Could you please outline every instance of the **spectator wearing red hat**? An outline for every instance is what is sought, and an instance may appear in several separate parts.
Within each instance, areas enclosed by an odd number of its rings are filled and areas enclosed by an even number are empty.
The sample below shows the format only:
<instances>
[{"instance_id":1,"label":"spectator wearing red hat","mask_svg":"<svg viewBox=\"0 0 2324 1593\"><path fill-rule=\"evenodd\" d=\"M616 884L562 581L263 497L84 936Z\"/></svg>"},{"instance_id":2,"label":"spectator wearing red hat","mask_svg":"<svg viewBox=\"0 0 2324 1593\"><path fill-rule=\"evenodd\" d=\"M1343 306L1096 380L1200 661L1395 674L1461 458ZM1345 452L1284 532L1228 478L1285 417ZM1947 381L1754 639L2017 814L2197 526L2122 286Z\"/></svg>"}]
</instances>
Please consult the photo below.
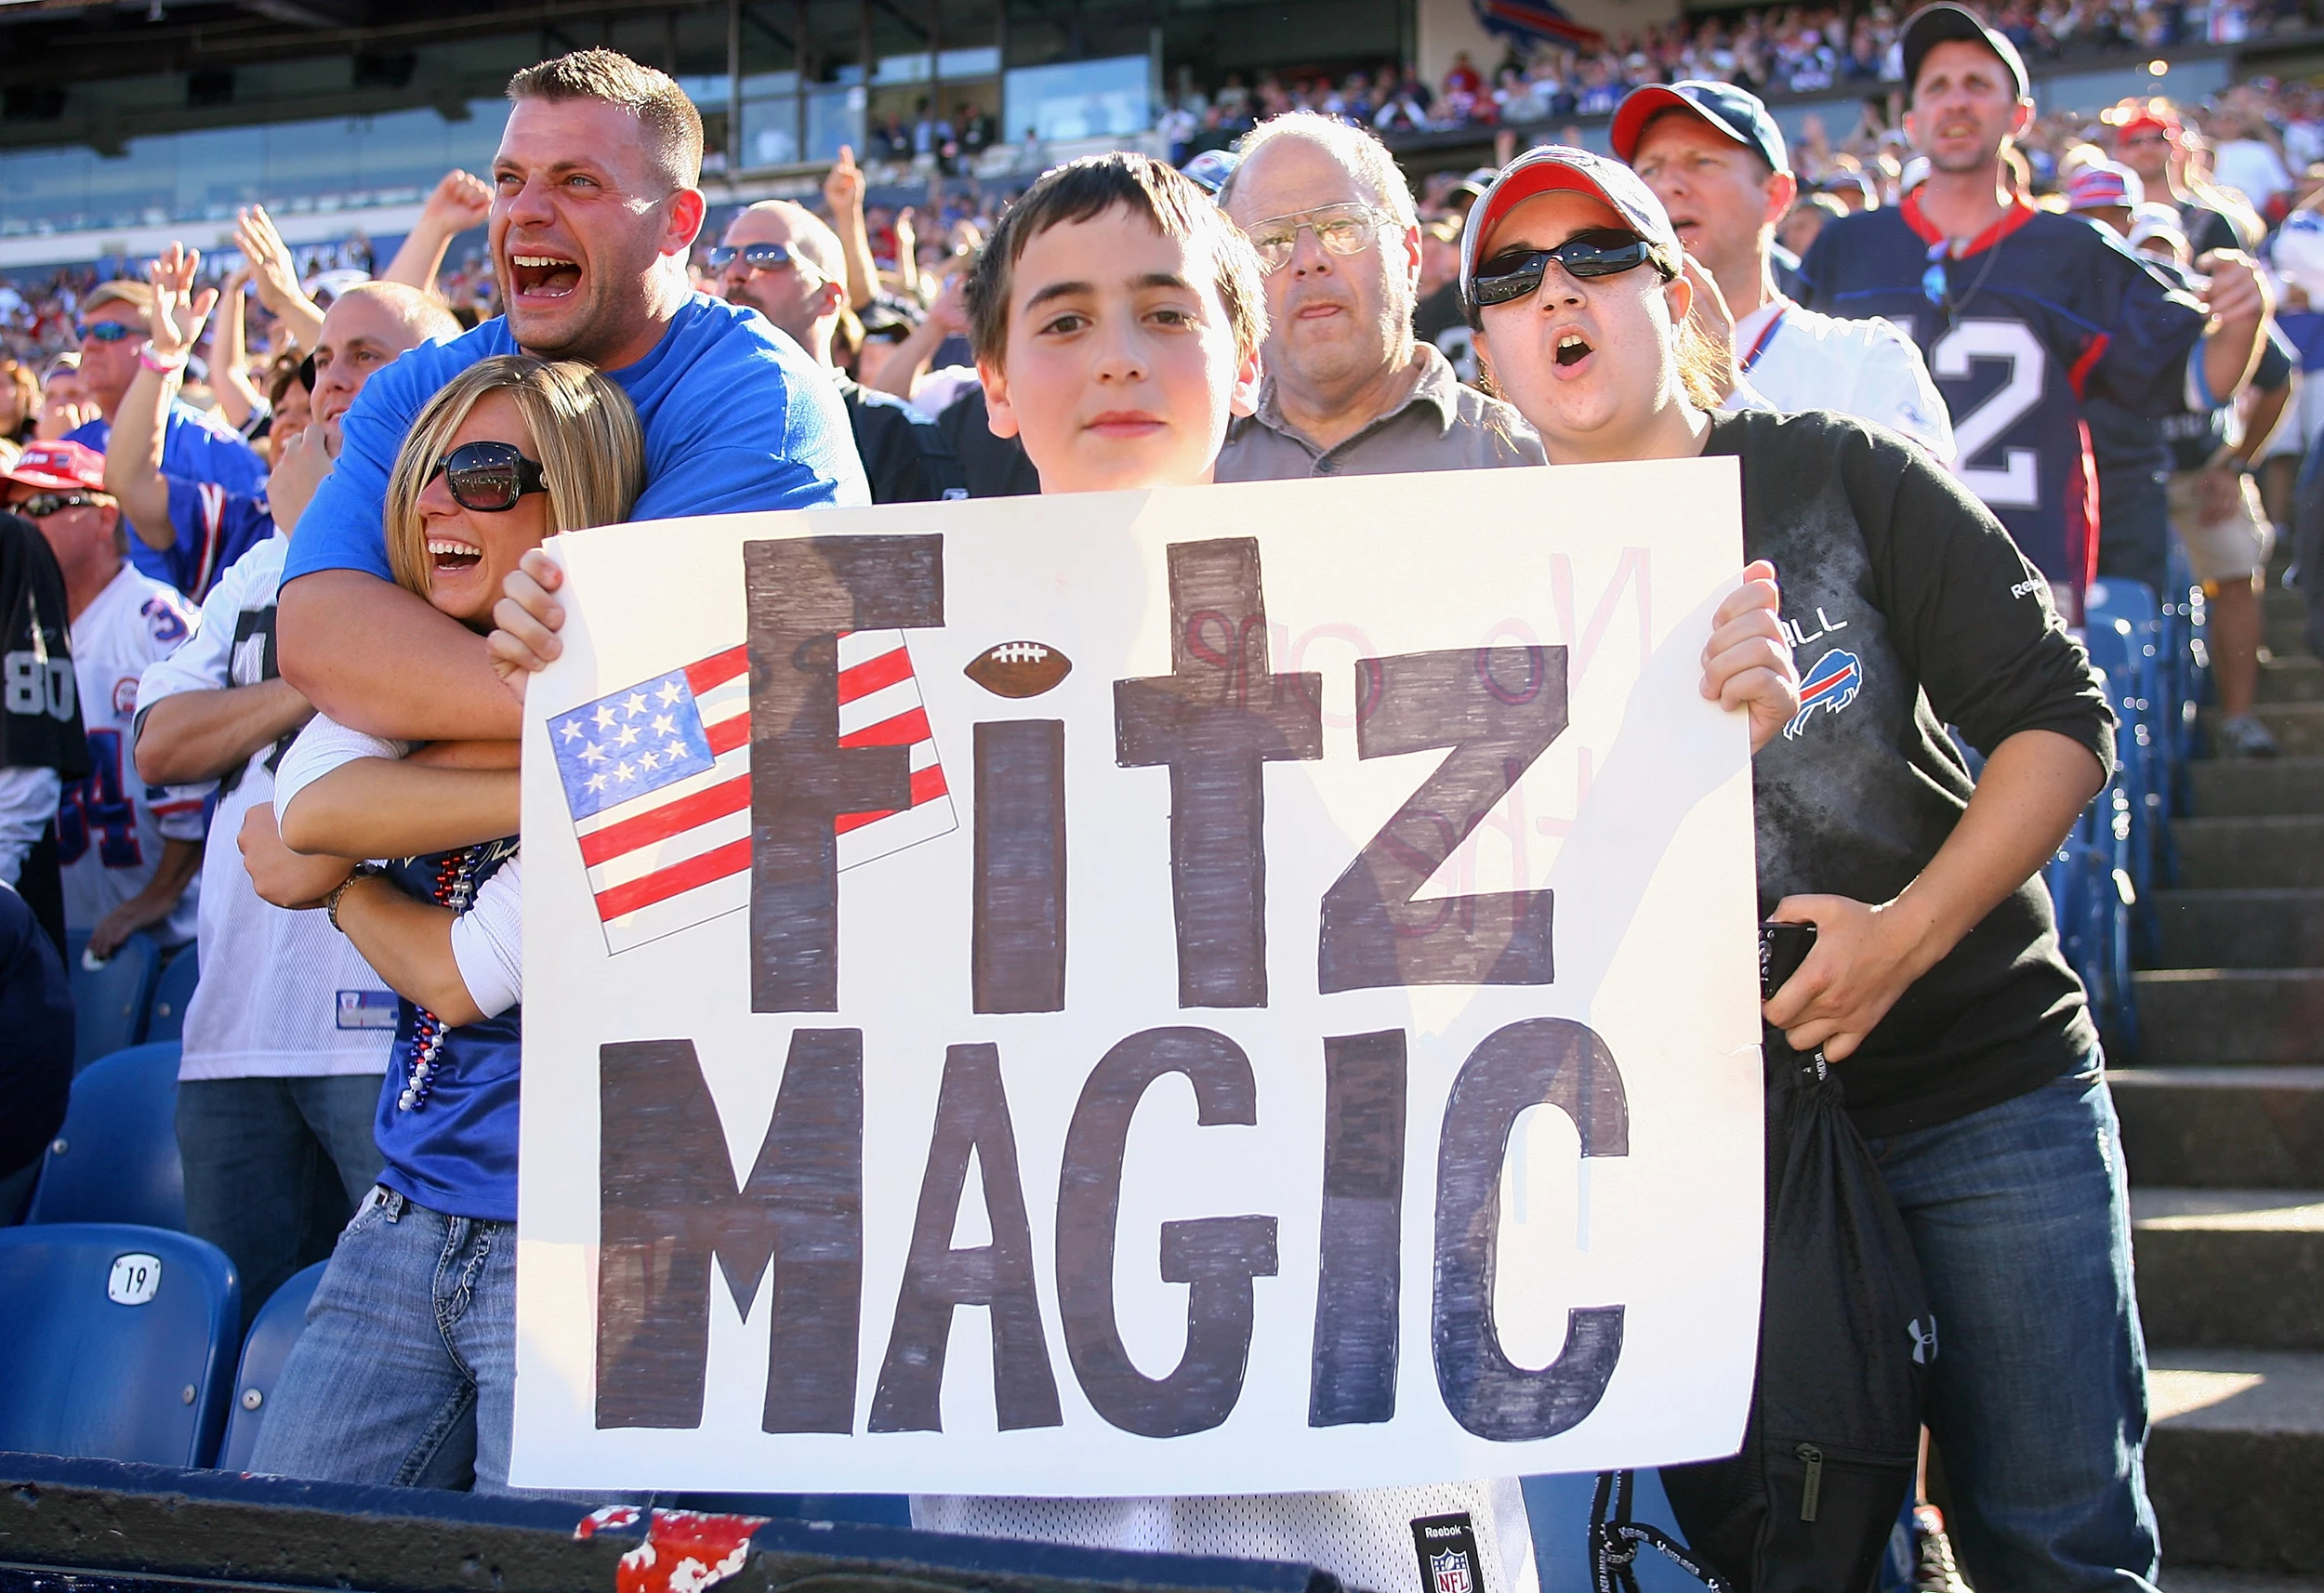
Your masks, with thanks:
<instances>
[{"instance_id":1,"label":"spectator wearing red hat","mask_svg":"<svg viewBox=\"0 0 2324 1593\"><path fill-rule=\"evenodd\" d=\"M1947 407L1911 338L1886 319L1844 320L1805 309L1780 289L1774 235L1799 191L1783 136L1759 98L1727 84L1689 80L1638 88L1618 108L1609 134L1616 152L1660 200L1688 256L1710 272L1734 322L1729 346L1747 387L1779 412L1829 409L1886 426L1920 442L1939 463L1950 464L1957 452ZM1739 388L1723 407L1743 407L1749 396Z\"/></svg>"},{"instance_id":2,"label":"spectator wearing red hat","mask_svg":"<svg viewBox=\"0 0 2324 1593\"><path fill-rule=\"evenodd\" d=\"M2167 100L2129 101L2107 115L2113 123L2116 158L2140 177L2150 200L2169 202L2176 206L2196 257L2221 249L2244 250L2259 241L2260 226L2257 216L2207 184L2198 195L2199 179L2189 165L2185 132L2179 115Z\"/></svg>"},{"instance_id":3,"label":"spectator wearing red hat","mask_svg":"<svg viewBox=\"0 0 2324 1593\"><path fill-rule=\"evenodd\" d=\"M174 588L131 566L128 527L116 500L103 490L104 458L97 451L69 440L31 445L6 475L7 508L38 525L62 574L77 694L86 734L90 772L63 787L56 822L67 929L88 931L90 955L107 957L132 933L147 929L166 950L194 939L198 893L192 887L202 853L204 789L199 786L148 787L128 761L138 683L141 671L188 638L199 621Z\"/></svg>"}]
</instances>

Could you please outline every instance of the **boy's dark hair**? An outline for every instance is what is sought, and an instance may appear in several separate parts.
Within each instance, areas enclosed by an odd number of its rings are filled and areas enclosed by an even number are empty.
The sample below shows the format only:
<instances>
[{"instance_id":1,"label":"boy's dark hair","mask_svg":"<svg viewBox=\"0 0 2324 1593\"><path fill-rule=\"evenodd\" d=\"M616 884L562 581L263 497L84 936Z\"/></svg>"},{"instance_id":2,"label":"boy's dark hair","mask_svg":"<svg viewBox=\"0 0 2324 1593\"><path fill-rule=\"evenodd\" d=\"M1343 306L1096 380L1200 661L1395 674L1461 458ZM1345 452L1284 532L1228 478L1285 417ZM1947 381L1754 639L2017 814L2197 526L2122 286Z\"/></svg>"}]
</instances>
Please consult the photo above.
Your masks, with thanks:
<instances>
[{"instance_id":1,"label":"boy's dark hair","mask_svg":"<svg viewBox=\"0 0 2324 1593\"><path fill-rule=\"evenodd\" d=\"M1247 238L1198 186L1167 165L1142 154L1116 151L1082 158L1051 170L1032 185L998 223L981 253L965 290L972 349L978 361L1003 364L1015 264L1034 238L1058 225L1090 220L1118 206L1146 219L1166 238L1182 241L1209 258L1218 294L1239 353L1255 352L1266 336L1266 315L1258 258Z\"/></svg>"}]
</instances>

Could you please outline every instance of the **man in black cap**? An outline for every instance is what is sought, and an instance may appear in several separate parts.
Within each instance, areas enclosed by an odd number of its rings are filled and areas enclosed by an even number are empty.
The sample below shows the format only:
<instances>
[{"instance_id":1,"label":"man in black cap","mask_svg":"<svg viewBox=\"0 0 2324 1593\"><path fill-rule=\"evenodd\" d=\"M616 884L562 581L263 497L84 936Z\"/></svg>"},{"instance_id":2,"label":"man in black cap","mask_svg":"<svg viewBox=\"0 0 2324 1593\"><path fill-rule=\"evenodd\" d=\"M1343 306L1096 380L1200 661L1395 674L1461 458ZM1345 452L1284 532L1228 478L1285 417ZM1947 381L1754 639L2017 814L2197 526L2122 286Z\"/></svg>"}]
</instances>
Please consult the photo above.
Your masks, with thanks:
<instances>
[{"instance_id":1,"label":"man in black cap","mask_svg":"<svg viewBox=\"0 0 2324 1593\"><path fill-rule=\"evenodd\" d=\"M1883 319L1843 321L1800 307L1778 285L1775 232L1799 191L1782 134L1758 97L1728 84L1691 80L1640 87L1624 99L1610 127L1612 147L1660 199L1687 254L1711 274L1733 321L1732 353L1745 384L1778 411L1830 410L1877 422L1917 441L1943 464L1954 460L1955 446L1947 409L1914 343ZM1749 402L1740 388L1728 407Z\"/></svg>"},{"instance_id":2,"label":"man in black cap","mask_svg":"<svg viewBox=\"0 0 2324 1593\"><path fill-rule=\"evenodd\" d=\"M2208 412L2244 386L2260 348L2269 309L2266 288L2250 259L2225 251L2212 257L2206 302L2175 290L2118 240L2077 218L2039 210L2014 191L2003 167L2009 146L2035 119L2026 70L2014 44L1962 6L1940 2L1908 19L1900 44L1911 101L1905 124L1930 173L1899 204L1835 221L1824 229L1802 267L1800 299L1810 307L1846 317L1882 315L1912 331L1950 408L1960 451L1955 474L1997 514L2048 581L2069 621L2077 620L2098 547L2093 467L2081 406L2085 394L2102 394L2142 415Z\"/></svg>"}]
</instances>

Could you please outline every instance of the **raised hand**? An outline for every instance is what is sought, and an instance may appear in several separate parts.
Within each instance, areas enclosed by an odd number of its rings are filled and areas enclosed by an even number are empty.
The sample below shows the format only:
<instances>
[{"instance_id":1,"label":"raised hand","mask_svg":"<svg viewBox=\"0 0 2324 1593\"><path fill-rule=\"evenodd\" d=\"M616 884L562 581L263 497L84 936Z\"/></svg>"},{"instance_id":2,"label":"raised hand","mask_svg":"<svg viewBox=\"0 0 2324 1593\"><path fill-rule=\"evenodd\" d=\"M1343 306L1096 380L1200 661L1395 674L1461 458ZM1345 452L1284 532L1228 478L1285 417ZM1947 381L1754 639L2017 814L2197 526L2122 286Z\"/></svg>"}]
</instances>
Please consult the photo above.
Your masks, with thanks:
<instances>
[{"instance_id":1,"label":"raised hand","mask_svg":"<svg viewBox=\"0 0 2324 1593\"><path fill-rule=\"evenodd\" d=\"M237 212L235 242L250 266L260 297L270 310L280 316L293 303L306 301L298 283L295 259L263 206L253 204Z\"/></svg>"},{"instance_id":2,"label":"raised hand","mask_svg":"<svg viewBox=\"0 0 2324 1593\"><path fill-rule=\"evenodd\" d=\"M181 243L171 242L149 270L149 279L155 292L149 314L149 333L152 354L165 361L182 362L200 340L204 324L220 296L217 289L195 289L193 285L200 262L199 251L187 249Z\"/></svg>"},{"instance_id":3,"label":"raised hand","mask_svg":"<svg viewBox=\"0 0 2324 1593\"><path fill-rule=\"evenodd\" d=\"M423 207L420 225L439 228L448 236L481 226L487 220L495 192L490 184L473 174L456 168L443 175Z\"/></svg>"},{"instance_id":4,"label":"raised hand","mask_svg":"<svg viewBox=\"0 0 2324 1593\"><path fill-rule=\"evenodd\" d=\"M83 426L101 417L101 407L96 402L67 398L58 391L44 396L35 425L35 438L39 441L56 441L66 437Z\"/></svg>"},{"instance_id":5,"label":"raised hand","mask_svg":"<svg viewBox=\"0 0 2324 1593\"><path fill-rule=\"evenodd\" d=\"M843 144L839 149L836 163L826 175L824 185L825 198L835 218L844 214L862 212L866 188L866 179L855 161L851 146Z\"/></svg>"}]
</instances>

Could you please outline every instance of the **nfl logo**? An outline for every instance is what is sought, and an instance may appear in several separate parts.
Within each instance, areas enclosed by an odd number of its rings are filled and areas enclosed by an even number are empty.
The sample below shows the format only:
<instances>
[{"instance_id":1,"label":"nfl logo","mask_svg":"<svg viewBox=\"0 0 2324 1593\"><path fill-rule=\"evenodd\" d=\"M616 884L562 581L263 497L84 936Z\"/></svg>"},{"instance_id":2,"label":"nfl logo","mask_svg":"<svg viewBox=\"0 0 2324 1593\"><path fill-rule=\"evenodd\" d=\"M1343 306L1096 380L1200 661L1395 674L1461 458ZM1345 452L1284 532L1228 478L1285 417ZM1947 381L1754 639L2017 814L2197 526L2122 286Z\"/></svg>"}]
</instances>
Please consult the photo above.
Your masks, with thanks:
<instances>
[{"instance_id":1,"label":"nfl logo","mask_svg":"<svg viewBox=\"0 0 2324 1593\"><path fill-rule=\"evenodd\" d=\"M1473 1593L1472 1580L1469 1557L1465 1551L1456 1548L1429 1556L1433 1583L1433 1593Z\"/></svg>"}]
</instances>

